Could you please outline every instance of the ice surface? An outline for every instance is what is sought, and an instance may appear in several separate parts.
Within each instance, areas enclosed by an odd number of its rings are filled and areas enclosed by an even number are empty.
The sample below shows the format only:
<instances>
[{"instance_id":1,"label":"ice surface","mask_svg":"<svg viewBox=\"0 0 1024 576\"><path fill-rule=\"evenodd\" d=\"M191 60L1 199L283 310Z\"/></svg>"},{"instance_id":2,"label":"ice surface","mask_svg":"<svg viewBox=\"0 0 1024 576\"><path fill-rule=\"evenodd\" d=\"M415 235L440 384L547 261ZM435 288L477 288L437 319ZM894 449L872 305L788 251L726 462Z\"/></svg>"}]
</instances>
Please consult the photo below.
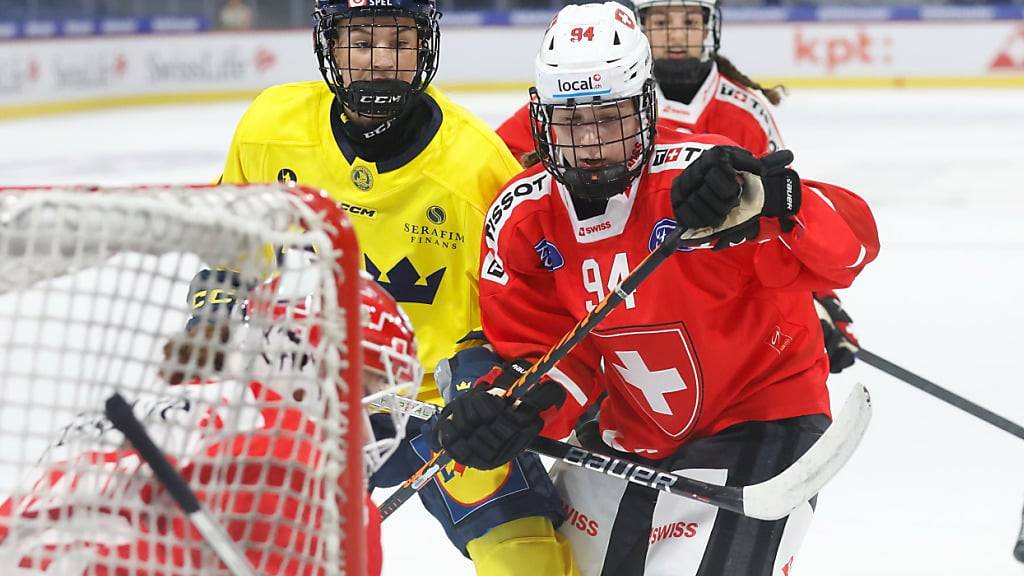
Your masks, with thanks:
<instances>
[{"instance_id":1,"label":"ice surface","mask_svg":"<svg viewBox=\"0 0 1024 576\"><path fill-rule=\"evenodd\" d=\"M882 253L843 297L864 346L1017 422L1024 422L1024 382L1019 374L1024 309L1017 303L1024 280L1024 191L1019 172L1024 166L1024 95L1018 91L798 91L776 112L780 127L802 176L843 184L867 199L875 211L882 239ZM861 364L832 380L833 398L842 399L853 381L865 382L875 400L875 418L860 451L821 496L811 531L794 566L793 574L817 576L1022 575L1024 567L1010 556L1024 501L1024 443L869 367ZM246 105L229 104L142 109L0 123L0 184L206 182L217 177L234 126ZM416 502L411 502L384 525L386 574L473 574L472 565L448 545L443 532ZM453 97L495 125L524 101L521 94L457 94Z\"/></svg>"}]
</instances>

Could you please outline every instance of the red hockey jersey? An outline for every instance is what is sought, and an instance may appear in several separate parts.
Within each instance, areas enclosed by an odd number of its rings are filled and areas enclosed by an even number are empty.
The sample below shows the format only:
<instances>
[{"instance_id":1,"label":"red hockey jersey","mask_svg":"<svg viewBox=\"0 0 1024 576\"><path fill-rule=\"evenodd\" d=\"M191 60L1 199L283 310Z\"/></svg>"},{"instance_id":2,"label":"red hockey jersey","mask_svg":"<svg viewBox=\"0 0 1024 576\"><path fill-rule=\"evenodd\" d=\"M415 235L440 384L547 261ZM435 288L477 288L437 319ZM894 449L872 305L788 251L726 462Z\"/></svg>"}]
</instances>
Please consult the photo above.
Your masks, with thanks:
<instances>
[{"instance_id":1,"label":"red hockey jersey","mask_svg":"<svg viewBox=\"0 0 1024 576\"><path fill-rule=\"evenodd\" d=\"M659 91L658 95L660 107L658 125L662 128L686 133L723 135L759 157L771 152L784 148L778 128L769 108L770 104L758 93L724 76L715 63L703 84L689 104L669 100Z\"/></svg>"},{"instance_id":2,"label":"red hockey jersey","mask_svg":"<svg viewBox=\"0 0 1024 576\"><path fill-rule=\"evenodd\" d=\"M762 219L759 238L725 250L685 249L670 258L549 373L569 392L562 410L545 412L545 436L564 438L580 414L606 387L608 396L601 409L600 422L603 439L610 446L656 458L669 455L688 439L712 435L739 422L780 419L830 411L825 383L828 367L819 321L812 302L811 290L845 287L878 252L877 230L865 201L838 186L806 180L796 227L782 234L775 219ZM574 212L568 192L538 165L522 173L497 196L488 213L482 250L481 291L482 324L487 337L502 357L538 357L563 336L657 246L676 225L670 202L670 182L708 147L731 142L718 136L660 135L647 169L626 193L613 197L603 215L580 220Z\"/></svg>"},{"instance_id":3,"label":"red hockey jersey","mask_svg":"<svg viewBox=\"0 0 1024 576\"><path fill-rule=\"evenodd\" d=\"M716 64L690 104L669 100L658 90L659 115L658 122L659 133L674 132L723 135L759 157L784 147L779 131L769 108L770 104L758 93L731 80L720 73ZM530 121L529 105L525 105L498 127L496 131L515 157L521 161L524 154L534 150Z\"/></svg>"}]
</instances>

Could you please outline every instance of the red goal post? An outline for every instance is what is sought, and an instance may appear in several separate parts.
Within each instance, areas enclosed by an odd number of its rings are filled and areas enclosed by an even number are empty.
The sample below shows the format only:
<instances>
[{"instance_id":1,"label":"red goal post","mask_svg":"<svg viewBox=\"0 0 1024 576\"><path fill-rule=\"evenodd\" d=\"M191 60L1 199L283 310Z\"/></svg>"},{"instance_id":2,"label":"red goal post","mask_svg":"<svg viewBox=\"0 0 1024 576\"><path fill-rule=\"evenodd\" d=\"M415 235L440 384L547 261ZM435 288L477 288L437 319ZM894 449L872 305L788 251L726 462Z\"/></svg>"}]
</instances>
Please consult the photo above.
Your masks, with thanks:
<instances>
[{"instance_id":1,"label":"red goal post","mask_svg":"<svg viewBox=\"0 0 1024 576\"><path fill-rule=\"evenodd\" d=\"M364 495L359 274L360 254L350 222L324 192L296 186L195 186L0 188L0 574L219 574L224 569L146 467L103 416L104 400L116 391L133 403L136 415L259 574L365 574ZM192 311L189 286L201 268L228 269L208 285L210 298L240 279L249 297L223 316L200 319L198 331L184 332Z\"/></svg>"}]
</instances>

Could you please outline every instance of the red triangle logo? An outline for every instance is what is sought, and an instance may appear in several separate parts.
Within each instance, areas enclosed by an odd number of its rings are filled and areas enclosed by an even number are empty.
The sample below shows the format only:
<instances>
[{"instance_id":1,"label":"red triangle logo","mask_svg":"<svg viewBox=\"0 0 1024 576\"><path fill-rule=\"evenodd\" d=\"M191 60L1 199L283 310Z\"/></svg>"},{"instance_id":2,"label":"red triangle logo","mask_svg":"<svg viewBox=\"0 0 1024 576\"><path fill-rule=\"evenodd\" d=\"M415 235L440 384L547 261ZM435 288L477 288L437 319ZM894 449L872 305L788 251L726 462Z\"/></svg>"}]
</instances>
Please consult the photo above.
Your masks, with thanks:
<instances>
[{"instance_id":1,"label":"red triangle logo","mask_svg":"<svg viewBox=\"0 0 1024 576\"><path fill-rule=\"evenodd\" d=\"M1019 27L1005 42L990 65L990 71L1024 71L1024 27Z\"/></svg>"}]
</instances>

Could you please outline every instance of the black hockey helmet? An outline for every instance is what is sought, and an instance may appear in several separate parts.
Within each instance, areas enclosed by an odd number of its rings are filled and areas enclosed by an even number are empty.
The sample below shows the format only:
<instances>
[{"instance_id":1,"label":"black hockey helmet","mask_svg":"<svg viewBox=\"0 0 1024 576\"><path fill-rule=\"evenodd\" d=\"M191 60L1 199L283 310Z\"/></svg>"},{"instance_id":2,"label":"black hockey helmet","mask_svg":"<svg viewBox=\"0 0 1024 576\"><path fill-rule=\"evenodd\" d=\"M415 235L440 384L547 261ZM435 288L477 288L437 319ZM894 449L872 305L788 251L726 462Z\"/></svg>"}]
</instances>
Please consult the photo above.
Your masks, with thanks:
<instances>
[{"instance_id":1,"label":"black hockey helmet","mask_svg":"<svg viewBox=\"0 0 1024 576\"><path fill-rule=\"evenodd\" d=\"M339 102L349 110L361 116L385 121L401 115L432 81L438 66L440 44L439 13L435 0L315 0L314 15L315 21L314 44L321 74ZM414 46L406 46L391 40L392 46L380 47L380 41L397 38L401 32L410 29L398 20L404 17L414 20L417 39ZM387 57L394 65L375 66L374 57L380 58L381 50L394 50ZM402 58L415 49L415 67L401 67ZM369 54L369 59L358 64L352 53L357 50ZM379 68L385 70L388 77L376 78Z\"/></svg>"}]
</instances>

